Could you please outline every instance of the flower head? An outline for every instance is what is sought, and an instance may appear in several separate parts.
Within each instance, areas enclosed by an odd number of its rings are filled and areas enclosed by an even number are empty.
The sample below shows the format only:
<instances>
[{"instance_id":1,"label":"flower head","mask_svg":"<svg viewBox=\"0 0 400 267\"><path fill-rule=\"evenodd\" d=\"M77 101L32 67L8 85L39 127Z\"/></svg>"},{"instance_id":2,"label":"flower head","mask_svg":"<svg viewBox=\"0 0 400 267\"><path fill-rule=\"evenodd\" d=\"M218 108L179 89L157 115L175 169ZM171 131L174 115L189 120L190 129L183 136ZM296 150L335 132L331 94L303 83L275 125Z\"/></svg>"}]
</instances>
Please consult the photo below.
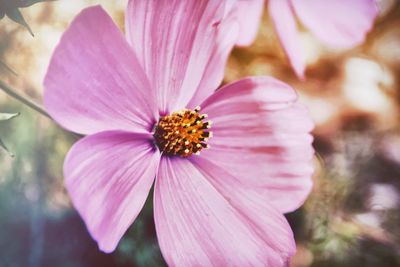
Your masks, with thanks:
<instances>
[{"instance_id":1,"label":"flower head","mask_svg":"<svg viewBox=\"0 0 400 267\"><path fill-rule=\"evenodd\" d=\"M45 80L45 107L59 124L72 131L87 135L75 144L68 153L64 166L65 183L73 203L85 222L90 233L104 252L114 251L122 236L138 215L154 182L154 215L157 234L161 250L167 263L172 266L245 266L252 265L283 266L296 249L291 230L282 213L294 210L302 204L311 189L312 138L309 133L313 126L304 107L298 103L296 94L288 85L269 77L247 78L227 85L215 92L222 80L224 68L228 54L236 41L238 29L232 26L233 21L224 20L224 1L189 0L185 1L154 1L130 0L126 15L127 40L123 36L103 9L97 6L86 9L74 20L63 36L53 55Z\"/></svg>"},{"instance_id":2,"label":"flower head","mask_svg":"<svg viewBox=\"0 0 400 267\"><path fill-rule=\"evenodd\" d=\"M331 47L350 48L360 44L364 41L366 35L370 30L378 13L378 9L375 0L336 0L332 1L316 0L268 0L268 9L280 40L292 66L298 76L304 78L305 65L296 23L296 18L320 40ZM232 12L236 14L241 24L241 30L237 44L244 46L250 45L255 39L265 0L231 0L226 12Z\"/></svg>"}]
</instances>

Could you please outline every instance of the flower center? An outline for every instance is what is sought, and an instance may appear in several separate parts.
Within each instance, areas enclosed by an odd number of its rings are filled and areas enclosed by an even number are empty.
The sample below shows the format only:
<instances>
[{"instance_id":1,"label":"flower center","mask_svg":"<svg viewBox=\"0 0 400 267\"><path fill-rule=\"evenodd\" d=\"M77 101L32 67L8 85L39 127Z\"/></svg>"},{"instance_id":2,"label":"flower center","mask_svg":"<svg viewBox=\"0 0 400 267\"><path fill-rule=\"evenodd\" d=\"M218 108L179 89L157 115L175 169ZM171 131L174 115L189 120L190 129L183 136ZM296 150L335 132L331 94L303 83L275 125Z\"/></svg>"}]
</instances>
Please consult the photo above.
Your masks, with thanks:
<instances>
[{"instance_id":1,"label":"flower center","mask_svg":"<svg viewBox=\"0 0 400 267\"><path fill-rule=\"evenodd\" d=\"M169 155L187 157L196 154L198 155L203 148L210 148L206 143L211 136L212 138L212 132L208 131L211 126L211 121L205 122L204 120L208 116L205 114L199 114L200 107L197 107L193 110L184 109L162 117L160 118L158 123L155 128L154 137L156 145L157 145L162 153Z\"/></svg>"}]
</instances>

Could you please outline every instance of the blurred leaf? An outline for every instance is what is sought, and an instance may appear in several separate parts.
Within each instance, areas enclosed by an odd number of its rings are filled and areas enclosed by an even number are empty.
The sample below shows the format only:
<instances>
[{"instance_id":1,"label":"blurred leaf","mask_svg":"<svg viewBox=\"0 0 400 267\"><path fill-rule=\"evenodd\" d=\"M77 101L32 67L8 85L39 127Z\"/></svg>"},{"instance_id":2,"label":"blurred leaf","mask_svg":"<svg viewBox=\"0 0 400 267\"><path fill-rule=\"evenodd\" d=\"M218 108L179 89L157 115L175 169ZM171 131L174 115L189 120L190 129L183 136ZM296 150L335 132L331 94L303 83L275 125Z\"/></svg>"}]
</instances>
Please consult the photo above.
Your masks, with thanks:
<instances>
[{"instance_id":1,"label":"blurred leaf","mask_svg":"<svg viewBox=\"0 0 400 267\"><path fill-rule=\"evenodd\" d=\"M0 121L8 120L13 118L19 115L21 113L0 113Z\"/></svg>"},{"instance_id":2,"label":"blurred leaf","mask_svg":"<svg viewBox=\"0 0 400 267\"><path fill-rule=\"evenodd\" d=\"M19 9L20 8L25 8L41 2L46 2L57 1L55 0L0 0L0 19L1 19L6 15L12 20L26 28L30 33L33 37L34 35L31 29L28 24L25 20L22 14Z\"/></svg>"},{"instance_id":3,"label":"blurred leaf","mask_svg":"<svg viewBox=\"0 0 400 267\"><path fill-rule=\"evenodd\" d=\"M19 115L21 113L0 113L0 121L4 121L9 120ZM8 154L12 157L14 157L14 154L11 153L6 146L2 140L0 138L0 147L4 149L4 150L8 152Z\"/></svg>"},{"instance_id":4,"label":"blurred leaf","mask_svg":"<svg viewBox=\"0 0 400 267\"><path fill-rule=\"evenodd\" d=\"M10 19L23 26L29 31L32 36L34 36L34 35L31 29L25 20L20 11L16 8L15 9L11 9L6 11L6 14Z\"/></svg>"},{"instance_id":5,"label":"blurred leaf","mask_svg":"<svg viewBox=\"0 0 400 267\"><path fill-rule=\"evenodd\" d=\"M7 10L19 8L23 8L31 6L37 3L44 2L48 2L55 1L57 0L0 0L0 10L5 12L6 14L7 12Z\"/></svg>"},{"instance_id":6,"label":"blurred leaf","mask_svg":"<svg viewBox=\"0 0 400 267\"><path fill-rule=\"evenodd\" d=\"M12 157L16 156L8 150L8 149L1 139L0 140L0 148L2 148Z\"/></svg>"},{"instance_id":7,"label":"blurred leaf","mask_svg":"<svg viewBox=\"0 0 400 267\"><path fill-rule=\"evenodd\" d=\"M48 2L57 1L55 0L20 0L15 2L18 2L18 7L28 7L37 3L44 2Z\"/></svg>"}]
</instances>

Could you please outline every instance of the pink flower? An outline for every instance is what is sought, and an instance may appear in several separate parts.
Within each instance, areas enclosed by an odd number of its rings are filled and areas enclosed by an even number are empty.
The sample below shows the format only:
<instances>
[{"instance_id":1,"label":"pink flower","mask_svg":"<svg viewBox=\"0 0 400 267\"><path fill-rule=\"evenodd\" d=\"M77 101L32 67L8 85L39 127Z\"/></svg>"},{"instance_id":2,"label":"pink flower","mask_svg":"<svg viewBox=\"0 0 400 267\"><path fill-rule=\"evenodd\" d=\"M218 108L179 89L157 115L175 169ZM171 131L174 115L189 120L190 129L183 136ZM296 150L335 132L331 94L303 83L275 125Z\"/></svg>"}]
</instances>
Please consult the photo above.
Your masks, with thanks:
<instances>
[{"instance_id":1,"label":"pink flower","mask_svg":"<svg viewBox=\"0 0 400 267\"><path fill-rule=\"evenodd\" d=\"M297 27L296 18L320 40L324 43L329 46L341 48L350 48L361 44L364 40L366 35L370 30L378 13L378 9L375 0L268 0L268 6L269 12L280 40L292 66L296 73L300 78L304 78L305 64L303 56ZM260 21L264 4L264 0L231 0L227 8L226 12L232 11L237 13L241 26L240 34L237 44L243 46L250 45L254 40L258 31L258 25Z\"/></svg>"},{"instance_id":2,"label":"pink flower","mask_svg":"<svg viewBox=\"0 0 400 267\"><path fill-rule=\"evenodd\" d=\"M215 91L222 80L224 67L229 53L237 38L237 28L232 26L233 21L223 20L224 2L191 0L181 1L155 1L131 0L128 5L126 23L127 41L101 7L92 7L81 12L64 34L52 58L45 80L45 106L54 119L65 128L78 133L88 135L75 144L66 157L64 168L65 183L73 203L85 222L90 233L104 252L112 252L125 232L135 219L142 208L154 181L154 216L160 248L167 263L172 266L283 266L295 251L295 244L291 230L282 213L294 210L302 204L309 193L312 185L311 176L313 169L310 162L313 156L311 130L313 125L304 107L298 103L296 94L288 85L269 77L254 77L241 80Z\"/></svg>"}]
</instances>

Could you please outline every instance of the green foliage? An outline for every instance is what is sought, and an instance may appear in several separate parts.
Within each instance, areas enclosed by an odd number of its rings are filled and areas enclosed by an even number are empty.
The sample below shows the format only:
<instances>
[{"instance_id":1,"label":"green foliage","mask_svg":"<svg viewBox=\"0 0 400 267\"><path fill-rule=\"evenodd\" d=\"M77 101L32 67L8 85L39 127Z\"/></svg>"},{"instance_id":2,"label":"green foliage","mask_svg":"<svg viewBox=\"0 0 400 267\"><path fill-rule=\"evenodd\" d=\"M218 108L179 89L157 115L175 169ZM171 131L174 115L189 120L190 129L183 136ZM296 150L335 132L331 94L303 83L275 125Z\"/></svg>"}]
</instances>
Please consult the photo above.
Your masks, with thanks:
<instances>
[{"instance_id":1,"label":"green foliage","mask_svg":"<svg viewBox=\"0 0 400 267\"><path fill-rule=\"evenodd\" d=\"M26 28L32 36L34 36L33 32L20 11L19 8L25 8L40 2L45 2L56 1L54 0L0 0L0 19L2 19L5 15L12 20Z\"/></svg>"},{"instance_id":2,"label":"green foliage","mask_svg":"<svg viewBox=\"0 0 400 267\"><path fill-rule=\"evenodd\" d=\"M9 120L19 115L19 113L0 113L0 121L4 121ZM0 137L0 148L4 149L6 151L11 155L9 156L13 156L13 155L8 149L4 143L1 139Z\"/></svg>"},{"instance_id":3,"label":"green foliage","mask_svg":"<svg viewBox=\"0 0 400 267\"><path fill-rule=\"evenodd\" d=\"M15 9L8 10L7 13L6 13L9 18L15 22L25 27L33 37L34 35L31 29L25 20L22 14L19 10L20 9L15 8Z\"/></svg>"},{"instance_id":4,"label":"green foliage","mask_svg":"<svg viewBox=\"0 0 400 267\"><path fill-rule=\"evenodd\" d=\"M20 8L28 7L37 3L44 2L49 2L54 1L56 0L23 0L15 1L11 0L11 2L16 2Z\"/></svg>"},{"instance_id":5,"label":"green foliage","mask_svg":"<svg viewBox=\"0 0 400 267\"><path fill-rule=\"evenodd\" d=\"M0 121L3 121L11 119L19 115L19 113L0 113Z\"/></svg>"}]
</instances>

